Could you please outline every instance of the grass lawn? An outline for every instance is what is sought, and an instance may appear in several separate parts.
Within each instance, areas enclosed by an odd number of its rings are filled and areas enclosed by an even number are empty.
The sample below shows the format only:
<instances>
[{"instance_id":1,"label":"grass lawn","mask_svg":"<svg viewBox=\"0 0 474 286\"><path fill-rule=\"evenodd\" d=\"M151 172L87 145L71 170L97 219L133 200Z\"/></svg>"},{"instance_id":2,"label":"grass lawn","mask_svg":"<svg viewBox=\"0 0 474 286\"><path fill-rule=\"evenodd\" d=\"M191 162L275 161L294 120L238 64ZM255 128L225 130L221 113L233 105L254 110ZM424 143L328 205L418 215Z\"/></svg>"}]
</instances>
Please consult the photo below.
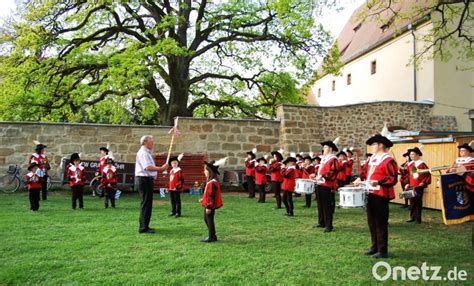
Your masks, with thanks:
<instances>
[{"instance_id":1,"label":"grass lawn","mask_svg":"<svg viewBox=\"0 0 474 286\"><path fill-rule=\"evenodd\" d=\"M316 220L315 203L310 210L302 208L304 196L295 200L295 218L284 217L284 210L274 210L273 195L268 196L266 204L259 204L243 195L223 194L224 207L216 212L216 224L219 243L206 244L199 242L208 232L202 217L203 211L196 196L183 195L183 217L178 219L167 217L170 207L168 198L162 200L156 193L151 226L157 229L157 234L138 234L139 195L126 193L117 203L117 209L104 209L102 200L89 196L85 196L85 210L71 210L70 192L58 191L51 193L47 202L40 202L40 212L30 212L27 192L0 195L0 284L138 284L312 284L374 284L378 281L372 277L372 267L377 261L361 254L371 246L365 211L361 209L336 209L333 233L326 234L312 227ZM471 241L472 224L449 226L443 225L440 211L423 210L424 223L420 225L406 224L409 212L397 205L390 205L389 259L383 259L393 266L421 266L424 261L430 266L442 266L440 274L444 277L447 271L455 267L467 271L468 279L462 284L474 285L474 262ZM387 280L393 285L402 281ZM426 283L420 279L417 284Z\"/></svg>"}]
</instances>

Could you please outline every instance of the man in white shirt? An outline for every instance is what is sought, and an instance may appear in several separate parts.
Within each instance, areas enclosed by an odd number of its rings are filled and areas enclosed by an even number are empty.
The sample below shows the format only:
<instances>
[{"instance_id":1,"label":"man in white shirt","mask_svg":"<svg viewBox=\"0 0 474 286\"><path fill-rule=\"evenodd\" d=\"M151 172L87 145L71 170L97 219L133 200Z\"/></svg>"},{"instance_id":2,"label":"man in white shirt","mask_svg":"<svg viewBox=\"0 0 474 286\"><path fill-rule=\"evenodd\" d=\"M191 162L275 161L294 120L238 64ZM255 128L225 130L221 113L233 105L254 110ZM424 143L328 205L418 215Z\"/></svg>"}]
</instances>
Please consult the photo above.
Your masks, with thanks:
<instances>
[{"instance_id":1,"label":"man in white shirt","mask_svg":"<svg viewBox=\"0 0 474 286\"><path fill-rule=\"evenodd\" d=\"M136 156L135 177L135 185L140 195L141 201L140 208L139 229L139 233L153 233L156 231L149 227L150 220L152 212L153 195L154 179L157 175L157 171L162 171L167 169L167 165L166 162L160 167L155 166L153 157L151 153L153 146L153 137L150 135L146 135L141 137L140 141L141 147Z\"/></svg>"}]
</instances>

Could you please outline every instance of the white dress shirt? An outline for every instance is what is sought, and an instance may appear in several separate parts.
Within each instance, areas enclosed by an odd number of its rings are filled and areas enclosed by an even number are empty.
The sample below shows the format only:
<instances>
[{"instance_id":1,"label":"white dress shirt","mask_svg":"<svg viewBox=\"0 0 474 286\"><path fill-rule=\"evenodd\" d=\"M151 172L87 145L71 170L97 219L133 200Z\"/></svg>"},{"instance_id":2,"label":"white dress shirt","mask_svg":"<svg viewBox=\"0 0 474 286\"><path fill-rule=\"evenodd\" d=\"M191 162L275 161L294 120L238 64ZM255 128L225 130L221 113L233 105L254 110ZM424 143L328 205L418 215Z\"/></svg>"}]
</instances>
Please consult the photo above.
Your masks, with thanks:
<instances>
[{"instance_id":1,"label":"white dress shirt","mask_svg":"<svg viewBox=\"0 0 474 286\"><path fill-rule=\"evenodd\" d=\"M146 168L150 166L154 166L155 168L155 164L150 150L144 146L141 146L140 150L137 152L135 170L135 176L154 177L156 177L157 173L156 171L149 171L145 170Z\"/></svg>"}]
</instances>

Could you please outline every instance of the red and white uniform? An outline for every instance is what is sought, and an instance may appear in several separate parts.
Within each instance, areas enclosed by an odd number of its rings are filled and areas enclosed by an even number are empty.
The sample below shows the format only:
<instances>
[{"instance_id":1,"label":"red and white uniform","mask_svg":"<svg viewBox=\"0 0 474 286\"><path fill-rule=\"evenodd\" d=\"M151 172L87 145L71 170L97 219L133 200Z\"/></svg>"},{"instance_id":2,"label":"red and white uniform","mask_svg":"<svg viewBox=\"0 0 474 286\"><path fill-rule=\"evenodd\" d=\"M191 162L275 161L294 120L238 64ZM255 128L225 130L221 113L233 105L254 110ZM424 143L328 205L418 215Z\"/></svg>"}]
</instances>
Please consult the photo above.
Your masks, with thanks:
<instances>
[{"instance_id":1,"label":"red and white uniform","mask_svg":"<svg viewBox=\"0 0 474 286\"><path fill-rule=\"evenodd\" d=\"M36 173L30 172L25 175L25 182L27 186L28 190L39 189L41 189L41 180L42 180Z\"/></svg>"},{"instance_id":2,"label":"red and white uniform","mask_svg":"<svg viewBox=\"0 0 474 286\"><path fill-rule=\"evenodd\" d=\"M303 174L303 161L297 161L296 166L296 170L295 168L296 174L296 178L302 178Z\"/></svg>"},{"instance_id":3,"label":"red and white uniform","mask_svg":"<svg viewBox=\"0 0 474 286\"><path fill-rule=\"evenodd\" d=\"M172 168L170 172L169 183L169 190L172 191L177 191L181 192L183 191L184 183L184 178L182 169L179 167L175 167L177 168Z\"/></svg>"},{"instance_id":4,"label":"red and white uniform","mask_svg":"<svg viewBox=\"0 0 474 286\"><path fill-rule=\"evenodd\" d=\"M255 177L255 166L256 160L254 159L250 159L252 160L247 159L245 162L246 173L246 176L250 176Z\"/></svg>"},{"instance_id":5,"label":"red and white uniform","mask_svg":"<svg viewBox=\"0 0 474 286\"><path fill-rule=\"evenodd\" d=\"M45 175L42 176L47 175L47 171L46 164L48 163L48 159L46 155L42 154L33 153L30 158L29 163L30 164L34 163L34 162L38 164L38 168L42 171L40 172L38 173L41 174L41 172Z\"/></svg>"},{"instance_id":6,"label":"red and white uniform","mask_svg":"<svg viewBox=\"0 0 474 286\"><path fill-rule=\"evenodd\" d=\"M369 163L369 171L367 177L367 182L373 181L377 181L379 186L373 187L368 187L368 192L371 194L386 198L391 200L395 198L394 188L393 187L397 182L397 174L398 168L396 163L394 159L388 153L384 153L376 156L375 155L371 156Z\"/></svg>"},{"instance_id":7,"label":"red and white uniform","mask_svg":"<svg viewBox=\"0 0 474 286\"><path fill-rule=\"evenodd\" d=\"M326 187L331 188L334 193L337 187L337 175L339 168L338 160L334 153L326 156L322 156L320 166L318 170L317 180L319 179L320 181L318 185Z\"/></svg>"},{"instance_id":8,"label":"red and white uniform","mask_svg":"<svg viewBox=\"0 0 474 286\"><path fill-rule=\"evenodd\" d=\"M407 184L409 184L409 175L408 166L407 166L409 162L406 162L401 165L399 170L400 176L400 182L402 185L403 186Z\"/></svg>"},{"instance_id":9,"label":"red and white uniform","mask_svg":"<svg viewBox=\"0 0 474 286\"><path fill-rule=\"evenodd\" d=\"M353 166L354 164L354 159L352 158L348 158L350 159L346 160L345 173L346 178L348 177L352 177Z\"/></svg>"},{"instance_id":10,"label":"red and white uniform","mask_svg":"<svg viewBox=\"0 0 474 286\"><path fill-rule=\"evenodd\" d=\"M455 163L458 165L467 165L469 164L471 166L466 166L466 171L470 171L474 170L474 157L458 157ZM466 189L467 189L472 192L474 192L474 172L466 172L463 176L465 179L466 185Z\"/></svg>"},{"instance_id":11,"label":"red and white uniform","mask_svg":"<svg viewBox=\"0 0 474 286\"><path fill-rule=\"evenodd\" d=\"M315 167L311 164L307 166L302 169L303 173L302 171L302 179L309 179L311 174L314 174Z\"/></svg>"},{"instance_id":12,"label":"red and white uniform","mask_svg":"<svg viewBox=\"0 0 474 286\"><path fill-rule=\"evenodd\" d=\"M104 156L99 159L98 173L101 175L102 175L103 170L107 164L106 165L106 160L110 157L107 155Z\"/></svg>"},{"instance_id":13,"label":"red and white uniform","mask_svg":"<svg viewBox=\"0 0 474 286\"><path fill-rule=\"evenodd\" d=\"M361 165L359 171L359 176L362 181L366 181L367 179L368 174L369 170L369 164L371 157L368 157L364 163L364 164Z\"/></svg>"},{"instance_id":14,"label":"red and white uniform","mask_svg":"<svg viewBox=\"0 0 474 286\"><path fill-rule=\"evenodd\" d=\"M206 184L203 196L201 201L201 205L206 208L211 209L218 209L218 208L222 207L223 203L220 189L220 185L218 181L214 179L213 179L206 183Z\"/></svg>"},{"instance_id":15,"label":"red and white uniform","mask_svg":"<svg viewBox=\"0 0 474 286\"><path fill-rule=\"evenodd\" d=\"M414 166L418 169L429 169L429 168L422 160L419 160L415 161L410 161L407 165L407 169L409 174L408 178L408 182L409 186L414 188L417 187L422 187L426 188L430 183L431 185L431 175L429 172L423 173L418 173L418 177L414 178L413 174L413 170L412 170Z\"/></svg>"},{"instance_id":16,"label":"red and white uniform","mask_svg":"<svg viewBox=\"0 0 474 286\"><path fill-rule=\"evenodd\" d=\"M277 161L274 161L274 162L270 164L268 169L270 173L270 175L271 181L276 182L282 182L283 180L283 178L281 172L281 162Z\"/></svg>"},{"instance_id":17,"label":"red and white uniform","mask_svg":"<svg viewBox=\"0 0 474 286\"><path fill-rule=\"evenodd\" d=\"M255 184L258 185L263 185L267 184L267 176L266 178L267 169L268 169L266 165L261 165L263 166L256 166L255 169Z\"/></svg>"},{"instance_id":18,"label":"red and white uniform","mask_svg":"<svg viewBox=\"0 0 474 286\"><path fill-rule=\"evenodd\" d=\"M348 162L349 161L345 160L337 163L339 163L339 170L337 174L337 181L340 181L345 183L346 179L346 171L348 167Z\"/></svg>"},{"instance_id":19,"label":"red and white uniform","mask_svg":"<svg viewBox=\"0 0 474 286\"><path fill-rule=\"evenodd\" d=\"M296 183L296 166L291 166L287 167L281 168L281 173L283 178L282 189L290 192L294 192L295 187Z\"/></svg>"},{"instance_id":20,"label":"red and white uniform","mask_svg":"<svg viewBox=\"0 0 474 286\"><path fill-rule=\"evenodd\" d=\"M84 186L86 182L86 178L84 168L81 164L77 168L74 164L70 164L66 172L66 176L69 180L70 182L69 183L70 187L75 186Z\"/></svg>"},{"instance_id":21,"label":"red and white uniform","mask_svg":"<svg viewBox=\"0 0 474 286\"><path fill-rule=\"evenodd\" d=\"M110 167L110 169L107 165L102 169L101 178L102 176L101 181L100 183L103 188L115 188L118 182L118 177L116 168L113 166Z\"/></svg>"}]
</instances>

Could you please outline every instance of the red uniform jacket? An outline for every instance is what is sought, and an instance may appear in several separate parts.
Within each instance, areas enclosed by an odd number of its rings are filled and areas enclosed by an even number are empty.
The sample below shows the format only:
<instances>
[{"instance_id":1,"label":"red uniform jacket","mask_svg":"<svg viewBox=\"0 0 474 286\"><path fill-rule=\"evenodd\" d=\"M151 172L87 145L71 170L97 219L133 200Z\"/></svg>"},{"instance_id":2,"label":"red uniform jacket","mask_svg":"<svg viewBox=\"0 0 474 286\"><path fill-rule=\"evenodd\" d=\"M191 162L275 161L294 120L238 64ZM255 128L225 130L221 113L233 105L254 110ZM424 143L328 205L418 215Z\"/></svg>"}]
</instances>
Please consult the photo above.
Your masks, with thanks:
<instances>
[{"instance_id":1,"label":"red uniform jacket","mask_svg":"<svg viewBox=\"0 0 474 286\"><path fill-rule=\"evenodd\" d=\"M249 160L248 159L245 161L246 175L246 176L250 176L254 177L255 175L255 165L256 161L255 159Z\"/></svg>"},{"instance_id":2,"label":"red uniform jacket","mask_svg":"<svg viewBox=\"0 0 474 286\"><path fill-rule=\"evenodd\" d=\"M429 172L423 173L418 173L418 178L415 179L413 175L413 166L414 166L418 169L429 169L429 168L422 160L419 160L415 161L411 161L407 164L408 174L409 172L408 180L409 186L414 188L415 187L419 187L421 183L425 189L429 184L431 184L431 175Z\"/></svg>"},{"instance_id":3,"label":"red uniform jacket","mask_svg":"<svg viewBox=\"0 0 474 286\"><path fill-rule=\"evenodd\" d=\"M302 164L303 166L303 161L298 161L296 164L295 173L296 171L296 178L302 178L303 174L303 169Z\"/></svg>"},{"instance_id":4,"label":"red uniform jacket","mask_svg":"<svg viewBox=\"0 0 474 286\"><path fill-rule=\"evenodd\" d=\"M347 165L346 163L345 173L346 177L352 177L352 173L354 161L355 160L351 158L346 161Z\"/></svg>"},{"instance_id":5,"label":"red uniform jacket","mask_svg":"<svg viewBox=\"0 0 474 286\"><path fill-rule=\"evenodd\" d=\"M223 204L222 198L221 196L220 185L218 181L214 179L212 179L206 183L205 189L201 202L202 206L209 209L216 209L220 208Z\"/></svg>"},{"instance_id":6,"label":"red uniform jacket","mask_svg":"<svg viewBox=\"0 0 474 286\"><path fill-rule=\"evenodd\" d=\"M281 174L281 162L277 161L274 161L273 163L269 165L269 169L270 173L271 181L278 182L282 182L283 180L283 178Z\"/></svg>"},{"instance_id":7,"label":"red uniform jacket","mask_svg":"<svg viewBox=\"0 0 474 286\"><path fill-rule=\"evenodd\" d=\"M72 164L70 164L67 169L66 177L68 178L70 182L69 183L70 187L75 186L81 186L85 185L86 181L86 177L85 175L84 168L81 164L76 168L77 167Z\"/></svg>"},{"instance_id":8,"label":"red uniform jacket","mask_svg":"<svg viewBox=\"0 0 474 286\"><path fill-rule=\"evenodd\" d=\"M102 170L101 176L101 180L100 184L102 188L106 189L110 189L115 188L118 182L117 169L113 166L110 167L110 168L106 165ZM111 185L109 188L109 184Z\"/></svg>"},{"instance_id":9,"label":"red uniform jacket","mask_svg":"<svg viewBox=\"0 0 474 286\"><path fill-rule=\"evenodd\" d=\"M472 192L474 192L474 172L467 172L462 176L464 176L466 184L466 189ZM456 164L461 165L474 164L474 158L472 157L460 157L456 159ZM474 165L470 165L472 166L466 166L466 170L474 170Z\"/></svg>"},{"instance_id":10,"label":"red uniform jacket","mask_svg":"<svg viewBox=\"0 0 474 286\"><path fill-rule=\"evenodd\" d=\"M258 185L267 184L267 176L266 178L267 166L265 165L261 166L256 166L255 169L255 184Z\"/></svg>"},{"instance_id":11,"label":"red uniform jacket","mask_svg":"<svg viewBox=\"0 0 474 286\"><path fill-rule=\"evenodd\" d=\"M102 174L104 168L107 164L106 163L107 158L108 160L108 155L106 155L104 156L99 159L99 163L98 170L99 175L103 175Z\"/></svg>"},{"instance_id":12,"label":"red uniform jacket","mask_svg":"<svg viewBox=\"0 0 474 286\"><path fill-rule=\"evenodd\" d=\"M344 161L338 162L339 164L338 163L339 168L337 176L337 180L343 182L347 181L346 180L346 171L348 167L348 161L346 160Z\"/></svg>"},{"instance_id":13,"label":"red uniform jacket","mask_svg":"<svg viewBox=\"0 0 474 286\"><path fill-rule=\"evenodd\" d=\"M47 156L43 154L39 154L35 153L30 156L29 164L36 162L38 165L39 169L41 169L46 175L49 168L50 167L46 168L48 165L49 167Z\"/></svg>"},{"instance_id":14,"label":"red uniform jacket","mask_svg":"<svg viewBox=\"0 0 474 286\"><path fill-rule=\"evenodd\" d=\"M338 161L335 155L332 154L330 155L322 158L322 159L318 172L318 177L324 178L324 182L319 184L319 185L330 188L335 192L337 187L337 183L336 181L338 170L339 170Z\"/></svg>"},{"instance_id":15,"label":"red uniform jacket","mask_svg":"<svg viewBox=\"0 0 474 286\"><path fill-rule=\"evenodd\" d=\"M183 170L182 172L181 168L177 167L178 168L172 168L170 172L169 183L169 190L172 191L177 191L181 192L183 191L184 181Z\"/></svg>"},{"instance_id":16,"label":"red uniform jacket","mask_svg":"<svg viewBox=\"0 0 474 286\"><path fill-rule=\"evenodd\" d=\"M309 176L312 174L314 174L315 167L313 165L309 165L304 168L303 167L302 178L305 179L309 179Z\"/></svg>"},{"instance_id":17,"label":"red uniform jacket","mask_svg":"<svg viewBox=\"0 0 474 286\"><path fill-rule=\"evenodd\" d=\"M371 194L383 197L391 200L395 198L394 188L393 187L397 182L397 174L398 168L396 162L389 154L385 153L378 156L373 155L370 159L369 166L370 167L367 178L367 181L377 181L379 185L377 187L371 188L369 186L368 192Z\"/></svg>"},{"instance_id":18,"label":"red uniform jacket","mask_svg":"<svg viewBox=\"0 0 474 286\"><path fill-rule=\"evenodd\" d=\"M367 178L369 170L369 168L370 156L364 163L364 164L360 166L359 175L360 179L363 181L365 181Z\"/></svg>"},{"instance_id":19,"label":"red uniform jacket","mask_svg":"<svg viewBox=\"0 0 474 286\"><path fill-rule=\"evenodd\" d=\"M406 162L401 165L399 170L400 178L400 182L402 185L403 186L409 183L409 172L407 168L408 162Z\"/></svg>"},{"instance_id":20,"label":"red uniform jacket","mask_svg":"<svg viewBox=\"0 0 474 286\"><path fill-rule=\"evenodd\" d=\"M282 190L286 190L290 192L294 192L294 190L296 183L296 166L291 166L289 167L281 168L281 173L283 177Z\"/></svg>"},{"instance_id":21,"label":"red uniform jacket","mask_svg":"<svg viewBox=\"0 0 474 286\"><path fill-rule=\"evenodd\" d=\"M25 175L25 182L27 185L28 190L39 189L41 189L41 179L39 176L32 172L30 172Z\"/></svg>"}]
</instances>

